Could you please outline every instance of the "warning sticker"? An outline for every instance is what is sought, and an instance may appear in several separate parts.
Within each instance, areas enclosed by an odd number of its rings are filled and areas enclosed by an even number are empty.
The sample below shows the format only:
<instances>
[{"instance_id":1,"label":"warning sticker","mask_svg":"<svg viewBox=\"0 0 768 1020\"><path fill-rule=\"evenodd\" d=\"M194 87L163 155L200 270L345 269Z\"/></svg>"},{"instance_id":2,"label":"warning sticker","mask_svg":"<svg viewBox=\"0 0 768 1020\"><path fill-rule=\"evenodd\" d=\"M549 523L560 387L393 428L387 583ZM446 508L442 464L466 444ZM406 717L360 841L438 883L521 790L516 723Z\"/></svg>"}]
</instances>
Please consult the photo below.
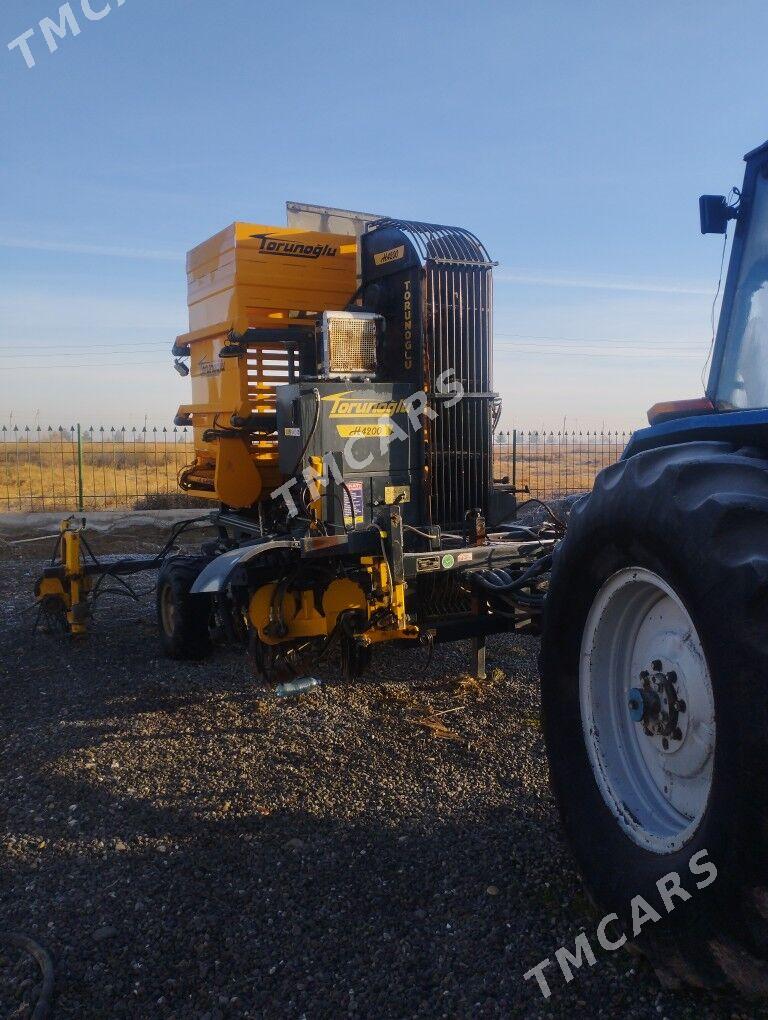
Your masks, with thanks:
<instances>
[{"instance_id":1,"label":"warning sticker","mask_svg":"<svg viewBox=\"0 0 768 1020\"><path fill-rule=\"evenodd\" d=\"M361 524L364 522L364 493L362 481L349 481L342 487L341 491L344 507L344 516L343 518L345 526Z\"/></svg>"}]
</instances>

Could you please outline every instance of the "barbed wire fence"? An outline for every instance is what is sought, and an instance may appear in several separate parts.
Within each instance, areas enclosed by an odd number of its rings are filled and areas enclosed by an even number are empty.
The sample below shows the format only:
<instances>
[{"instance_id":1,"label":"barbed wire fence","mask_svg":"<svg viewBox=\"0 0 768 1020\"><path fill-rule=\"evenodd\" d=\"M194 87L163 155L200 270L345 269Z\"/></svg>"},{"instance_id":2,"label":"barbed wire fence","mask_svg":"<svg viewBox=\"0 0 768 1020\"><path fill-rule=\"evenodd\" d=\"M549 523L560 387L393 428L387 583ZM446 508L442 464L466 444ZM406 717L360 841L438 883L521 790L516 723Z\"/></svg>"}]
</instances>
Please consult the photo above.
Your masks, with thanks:
<instances>
[{"instance_id":1,"label":"barbed wire fence","mask_svg":"<svg viewBox=\"0 0 768 1020\"><path fill-rule=\"evenodd\" d=\"M52 427L20 425L0 426L0 512L57 511L80 511L110 509L155 509L210 505L178 490L177 477L181 468L192 462L194 449L192 429L157 426L87 426L77 425ZM522 493L544 500L589 491L598 472L619 458L632 433L628 431L501 430L494 437L494 479L512 484Z\"/></svg>"}]
</instances>

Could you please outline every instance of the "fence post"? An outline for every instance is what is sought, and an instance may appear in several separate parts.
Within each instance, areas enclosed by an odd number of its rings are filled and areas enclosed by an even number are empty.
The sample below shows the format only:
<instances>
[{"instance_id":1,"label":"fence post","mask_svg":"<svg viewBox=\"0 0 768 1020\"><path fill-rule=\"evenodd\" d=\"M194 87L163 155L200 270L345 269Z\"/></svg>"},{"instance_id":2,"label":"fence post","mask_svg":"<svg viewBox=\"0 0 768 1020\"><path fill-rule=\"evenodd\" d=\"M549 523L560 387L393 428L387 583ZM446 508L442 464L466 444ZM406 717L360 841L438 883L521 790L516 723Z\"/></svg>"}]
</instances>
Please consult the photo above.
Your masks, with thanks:
<instances>
[{"instance_id":1,"label":"fence post","mask_svg":"<svg viewBox=\"0 0 768 1020\"><path fill-rule=\"evenodd\" d=\"M79 422L77 424L77 465L78 487L78 511L82 512L84 508L83 491L83 456L82 445L81 426Z\"/></svg>"},{"instance_id":2,"label":"fence post","mask_svg":"<svg viewBox=\"0 0 768 1020\"><path fill-rule=\"evenodd\" d=\"M517 430L513 428L512 458L512 483L513 491L516 491L517 487L516 481L517 477Z\"/></svg>"}]
</instances>

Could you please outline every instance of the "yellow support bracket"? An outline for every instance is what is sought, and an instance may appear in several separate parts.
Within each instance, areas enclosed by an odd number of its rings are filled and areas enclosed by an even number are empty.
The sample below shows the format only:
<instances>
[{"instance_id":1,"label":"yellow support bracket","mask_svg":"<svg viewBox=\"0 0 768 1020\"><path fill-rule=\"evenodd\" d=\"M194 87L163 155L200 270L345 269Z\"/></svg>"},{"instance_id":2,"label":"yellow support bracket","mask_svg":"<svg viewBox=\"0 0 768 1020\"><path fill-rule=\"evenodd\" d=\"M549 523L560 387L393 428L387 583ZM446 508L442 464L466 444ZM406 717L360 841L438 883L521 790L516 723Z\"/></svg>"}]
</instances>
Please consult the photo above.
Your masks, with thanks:
<instances>
[{"instance_id":1,"label":"yellow support bracket","mask_svg":"<svg viewBox=\"0 0 768 1020\"><path fill-rule=\"evenodd\" d=\"M91 589L91 579L85 572L81 544L81 536L84 526L73 526L71 516L60 523L59 562L60 571L54 576L45 576L37 582L35 591L38 602L54 599L60 603L61 612L65 614L70 634L74 636L84 635L87 631L87 596Z\"/></svg>"}]
</instances>

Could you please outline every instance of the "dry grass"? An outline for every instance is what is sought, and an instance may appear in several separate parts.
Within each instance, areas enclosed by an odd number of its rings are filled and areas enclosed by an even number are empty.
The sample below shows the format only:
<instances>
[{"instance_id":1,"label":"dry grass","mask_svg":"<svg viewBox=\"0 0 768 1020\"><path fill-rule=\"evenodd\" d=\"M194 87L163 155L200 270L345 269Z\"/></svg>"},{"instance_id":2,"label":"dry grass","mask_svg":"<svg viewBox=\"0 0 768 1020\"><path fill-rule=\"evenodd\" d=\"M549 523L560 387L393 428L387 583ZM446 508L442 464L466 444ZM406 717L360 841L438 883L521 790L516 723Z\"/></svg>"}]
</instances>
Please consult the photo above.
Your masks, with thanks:
<instances>
[{"instance_id":1,"label":"dry grass","mask_svg":"<svg viewBox=\"0 0 768 1020\"><path fill-rule=\"evenodd\" d=\"M177 484L178 471L194 457L192 443L168 442L84 442L83 447L83 508L87 510L108 509L153 509L200 505L200 501L193 501L179 490ZM76 444L55 434L51 441L24 441L0 443L0 511L51 510L70 510L78 508L78 469Z\"/></svg>"},{"instance_id":2,"label":"dry grass","mask_svg":"<svg viewBox=\"0 0 768 1020\"><path fill-rule=\"evenodd\" d=\"M607 442L564 442L548 444L542 443L520 442L513 456L512 446L505 445L494 447L494 479L514 481L517 487L538 498L549 499L591 490L597 473L619 459L625 444L621 439L615 441L611 440Z\"/></svg>"}]
</instances>

